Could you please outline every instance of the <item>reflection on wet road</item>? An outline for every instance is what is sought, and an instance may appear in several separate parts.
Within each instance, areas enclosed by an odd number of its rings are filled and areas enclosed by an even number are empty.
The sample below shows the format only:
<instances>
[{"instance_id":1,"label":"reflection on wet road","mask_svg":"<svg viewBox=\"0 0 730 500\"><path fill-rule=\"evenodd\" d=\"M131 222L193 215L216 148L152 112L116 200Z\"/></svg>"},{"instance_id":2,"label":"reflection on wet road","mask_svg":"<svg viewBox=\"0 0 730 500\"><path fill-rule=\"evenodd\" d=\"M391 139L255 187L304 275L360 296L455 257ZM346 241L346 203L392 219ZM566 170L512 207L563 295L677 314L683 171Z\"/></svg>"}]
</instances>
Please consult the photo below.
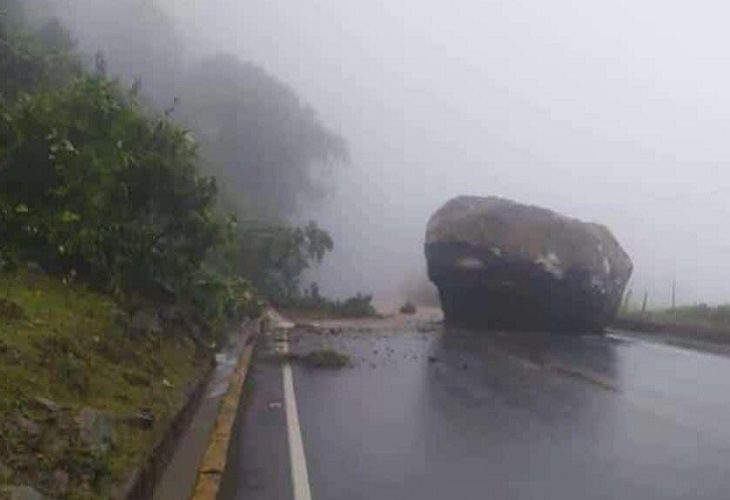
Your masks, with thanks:
<instances>
[{"instance_id":1,"label":"reflection on wet road","mask_svg":"<svg viewBox=\"0 0 730 500\"><path fill-rule=\"evenodd\" d=\"M291 331L292 348L304 351L326 345L351 354L353 367L342 370L324 370L295 365L293 377L313 499L446 499L699 498L730 498L730 358L634 340L617 333L603 337L551 337L540 335L502 335L435 329L425 332L413 327ZM267 498L264 484L252 496L247 461L259 461L247 448L262 448L255 443L256 423L248 424L246 418L228 470L225 498Z\"/></svg>"}]
</instances>

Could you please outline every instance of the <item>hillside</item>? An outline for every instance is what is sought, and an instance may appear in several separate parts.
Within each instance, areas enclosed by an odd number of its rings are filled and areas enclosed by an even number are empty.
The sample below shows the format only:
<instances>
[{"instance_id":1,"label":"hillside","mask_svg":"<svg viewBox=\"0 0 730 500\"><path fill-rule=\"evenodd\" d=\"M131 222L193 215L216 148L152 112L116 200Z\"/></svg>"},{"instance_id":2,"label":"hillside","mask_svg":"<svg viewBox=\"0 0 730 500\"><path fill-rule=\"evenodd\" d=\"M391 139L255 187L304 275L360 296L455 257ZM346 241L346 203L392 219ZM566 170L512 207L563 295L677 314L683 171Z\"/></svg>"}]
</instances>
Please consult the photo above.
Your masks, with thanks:
<instances>
[{"instance_id":1,"label":"hillside","mask_svg":"<svg viewBox=\"0 0 730 500\"><path fill-rule=\"evenodd\" d=\"M152 336L133 333L128 327L130 318L113 301L80 285L68 285L44 275L22 273L0 277L0 449L4 450L0 465L1 482L9 484L32 484L41 491L62 498L107 498L114 485L124 481L132 468L146 453L193 381L211 365L211 353L184 336Z\"/></svg>"}]
</instances>

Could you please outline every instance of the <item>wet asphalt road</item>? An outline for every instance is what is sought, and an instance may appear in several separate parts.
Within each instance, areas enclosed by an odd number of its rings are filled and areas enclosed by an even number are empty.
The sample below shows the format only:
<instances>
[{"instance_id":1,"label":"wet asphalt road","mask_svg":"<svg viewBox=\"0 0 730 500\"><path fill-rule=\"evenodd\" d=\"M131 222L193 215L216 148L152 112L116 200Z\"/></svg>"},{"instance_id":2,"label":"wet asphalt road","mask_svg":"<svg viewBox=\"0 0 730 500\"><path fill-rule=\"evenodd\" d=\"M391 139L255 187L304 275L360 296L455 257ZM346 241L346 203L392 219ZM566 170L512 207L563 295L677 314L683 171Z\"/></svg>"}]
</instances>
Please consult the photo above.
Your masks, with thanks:
<instances>
[{"instance_id":1,"label":"wet asphalt road","mask_svg":"<svg viewBox=\"0 0 730 500\"><path fill-rule=\"evenodd\" d=\"M304 330L297 328L289 333L291 347L296 353L329 346L351 355L354 366L340 370L327 370L294 365L294 383L312 498L316 500L365 499L669 499L730 499L730 358L641 341L616 334L602 337L552 337L541 335L499 335L400 325L336 330ZM220 499L293 499L285 411L282 401L281 366L259 360L253 370L251 397L239 417Z\"/></svg>"}]
</instances>

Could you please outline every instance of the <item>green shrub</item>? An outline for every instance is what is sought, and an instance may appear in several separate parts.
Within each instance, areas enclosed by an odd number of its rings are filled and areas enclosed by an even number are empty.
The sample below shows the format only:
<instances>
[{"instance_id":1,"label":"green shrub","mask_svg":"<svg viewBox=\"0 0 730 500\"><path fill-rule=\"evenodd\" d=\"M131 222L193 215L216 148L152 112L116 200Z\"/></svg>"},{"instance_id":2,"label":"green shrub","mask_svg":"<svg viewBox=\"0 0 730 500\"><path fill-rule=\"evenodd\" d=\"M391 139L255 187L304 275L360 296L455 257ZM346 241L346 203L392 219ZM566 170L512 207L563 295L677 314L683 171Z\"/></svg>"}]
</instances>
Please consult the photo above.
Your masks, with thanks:
<instances>
[{"instance_id":1,"label":"green shrub","mask_svg":"<svg viewBox=\"0 0 730 500\"><path fill-rule=\"evenodd\" d=\"M18 20L7 19L0 3L0 76L0 97L12 101L22 95L43 88L57 87L69 83L72 79L81 75L82 71L81 64L72 50L74 45L70 35L64 27L56 20L49 21L38 29L30 32L23 27L17 28Z\"/></svg>"},{"instance_id":2,"label":"green shrub","mask_svg":"<svg viewBox=\"0 0 730 500\"><path fill-rule=\"evenodd\" d=\"M149 115L115 83L98 76L86 76L61 89L45 91L22 97L13 105L0 105L0 250L3 260L32 260L51 270L73 275L80 272L118 292L157 284L174 290L185 286L218 238L219 228L212 207L216 191L214 180L198 176L196 146L190 136L167 119Z\"/></svg>"},{"instance_id":3,"label":"green shrub","mask_svg":"<svg viewBox=\"0 0 730 500\"><path fill-rule=\"evenodd\" d=\"M234 275L223 276L204 267L197 273L187 293L207 318L212 319L225 317L230 318L257 317L263 309L264 305L250 281Z\"/></svg>"},{"instance_id":4,"label":"green shrub","mask_svg":"<svg viewBox=\"0 0 730 500\"><path fill-rule=\"evenodd\" d=\"M321 262L326 254L333 249L333 242L330 235L313 221L301 227L292 226L282 222L262 221L237 223L232 229L231 239L224 258L231 263L233 273L250 279L254 286L276 303L286 303L300 295L300 277L304 271Z\"/></svg>"},{"instance_id":5,"label":"green shrub","mask_svg":"<svg viewBox=\"0 0 730 500\"><path fill-rule=\"evenodd\" d=\"M163 117L151 113L137 101L138 84L128 91L106 77L105 61L98 55L94 75L82 66L69 33L56 19L36 27L23 22L23 1L0 0L0 122L0 270L10 270L31 263L68 281L82 279L123 297L146 295L154 301L176 299L194 303L209 320L258 314L262 305L253 287L277 302L299 296L301 273L319 262L333 247L332 237L313 222L301 227L256 217L253 224L222 223L220 207L231 203L230 199L217 204L215 180L199 175L198 148L190 133L174 124L167 112ZM304 122L296 122L294 136L301 139L301 130L313 131L312 144L288 144L291 151L278 160L287 168L307 167L312 161L347 156L342 141L325 130L306 112ZM241 159L247 170L271 177L280 184L282 179L249 150ZM272 117L258 113L251 128L227 127L238 135L257 138L258 124L271 122ZM285 122L265 133L290 142L292 134ZM244 204L234 203L240 215L251 217ZM304 177L298 176L295 189L305 189ZM292 185L276 185L275 192L286 192ZM266 143L276 156L279 142ZM219 157L208 151L208 164ZM268 85L275 81L267 77L259 83ZM216 152L224 145L216 143Z\"/></svg>"},{"instance_id":6,"label":"green shrub","mask_svg":"<svg viewBox=\"0 0 730 500\"><path fill-rule=\"evenodd\" d=\"M329 317L352 318L378 317L378 313L372 304L373 295L358 293L351 297L341 300L332 300L320 295L316 284L312 284L308 290L302 295L290 297L285 301L278 303L281 307L305 311L309 311L319 313Z\"/></svg>"},{"instance_id":7,"label":"green shrub","mask_svg":"<svg viewBox=\"0 0 730 500\"><path fill-rule=\"evenodd\" d=\"M370 317L377 316L377 313L375 309L372 305L372 295L367 295L358 293L355 296L348 298L341 302L335 302L333 310L337 315L345 317Z\"/></svg>"}]
</instances>

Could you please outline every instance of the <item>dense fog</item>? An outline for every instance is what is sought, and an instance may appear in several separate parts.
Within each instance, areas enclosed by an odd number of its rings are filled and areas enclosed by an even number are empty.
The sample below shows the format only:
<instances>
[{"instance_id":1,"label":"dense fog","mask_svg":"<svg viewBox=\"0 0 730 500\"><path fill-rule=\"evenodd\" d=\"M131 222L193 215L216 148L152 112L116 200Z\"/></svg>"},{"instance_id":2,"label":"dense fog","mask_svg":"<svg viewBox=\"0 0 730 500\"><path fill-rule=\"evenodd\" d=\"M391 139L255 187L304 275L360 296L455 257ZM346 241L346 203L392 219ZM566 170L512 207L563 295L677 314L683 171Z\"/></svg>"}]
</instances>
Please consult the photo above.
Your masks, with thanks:
<instances>
[{"instance_id":1,"label":"dense fog","mask_svg":"<svg viewBox=\"0 0 730 500\"><path fill-rule=\"evenodd\" d=\"M298 201L280 192L285 216L299 222L313 218L332 233L336 250L327 257L318 277L324 291L335 295L374 291L383 300L397 296L405 282L424 275L423 236L429 214L456 194L498 195L608 225L634 260L635 270L630 286L638 298L647 288L651 305L668 304L672 280L676 279L678 303L727 302L730 295L730 236L723 229L730 210L729 143L726 138L730 107L726 49L730 36L724 26L730 8L719 2L609 2L467 1L446 3L433 0L304 2L206 0L96 0L54 0L49 3L69 26L88 57L102 50L112 71L141 79L142 89L162 110L180 96L175 113L195 115L185 98L194 91L199 100L241 90L229 87L225 77L196 80L189 77L201 60L222 53L236 55L242 70L272 78L303 100L291 108L311 112L318 148L311 152L312 168L292 185L308 192ZM269 183L247 194L266 193L265 200L276 196ZM246 179L249 187L261 178Z\"/></svg>"}]
</instances>

